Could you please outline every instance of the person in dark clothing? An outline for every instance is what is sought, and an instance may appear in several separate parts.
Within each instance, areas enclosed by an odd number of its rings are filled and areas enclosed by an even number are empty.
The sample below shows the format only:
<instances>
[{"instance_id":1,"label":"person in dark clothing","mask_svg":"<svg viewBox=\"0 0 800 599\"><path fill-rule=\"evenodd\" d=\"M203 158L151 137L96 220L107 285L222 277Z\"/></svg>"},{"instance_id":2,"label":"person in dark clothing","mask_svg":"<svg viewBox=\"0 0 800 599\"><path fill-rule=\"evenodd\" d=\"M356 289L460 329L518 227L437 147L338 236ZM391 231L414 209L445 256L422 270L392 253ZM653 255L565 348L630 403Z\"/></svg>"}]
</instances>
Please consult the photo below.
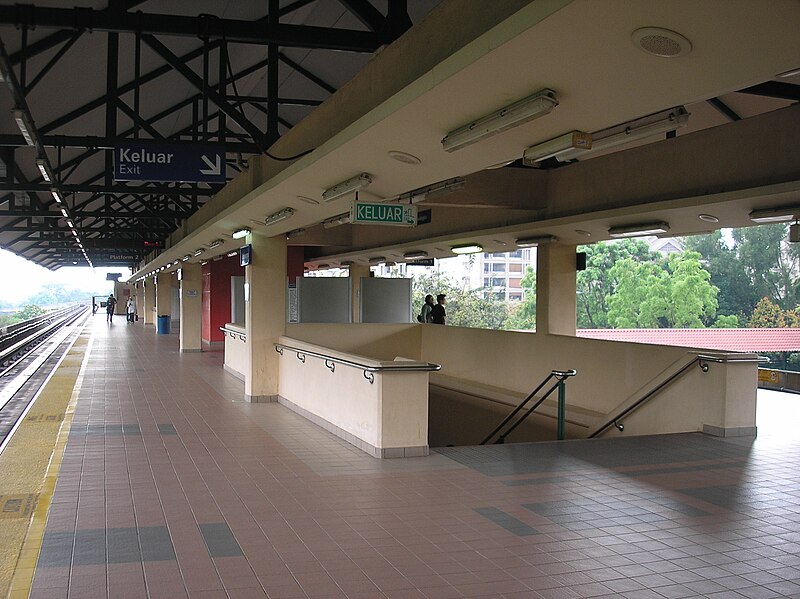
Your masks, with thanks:
<instances>
[{"instance_id":1,"label":"person in dark clothing","mask_svg":"<svg viewBox=\"0 0 800 599\"><path fill-rule=\"evenodd\" d=\"M106 302L107 320L109 323L112 322L114 312L117 301L111 293L108 298Z\"/></svg>"},{"instance_id":2,"label":"person in dark clothing","mask_svg":"<svg viewBox=\"0 0 800 599\"><path fill-rule=\"evenodd\" d=\"M446 323L445 298L445 294L437 294L437 303L433 307L431 311L432 323L437 324L445 325Z\"/></svg>"}]
</instances>

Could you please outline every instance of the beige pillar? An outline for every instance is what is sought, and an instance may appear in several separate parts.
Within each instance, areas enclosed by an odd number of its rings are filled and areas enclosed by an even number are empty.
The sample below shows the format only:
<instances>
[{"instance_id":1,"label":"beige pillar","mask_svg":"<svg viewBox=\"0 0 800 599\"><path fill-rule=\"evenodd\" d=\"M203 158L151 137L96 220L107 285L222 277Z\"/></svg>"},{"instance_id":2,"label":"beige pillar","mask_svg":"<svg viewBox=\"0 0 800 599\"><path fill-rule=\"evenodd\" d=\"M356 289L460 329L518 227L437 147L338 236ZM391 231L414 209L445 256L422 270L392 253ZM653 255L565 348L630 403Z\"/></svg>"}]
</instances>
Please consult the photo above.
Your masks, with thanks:
<instances>
[{"instance_id":1,"label":"beige pillar","mask_svg":"<svg viewBox=\"0 0 800 599\"><path fill-rule=\"evenodd\" d=\"M248 356L245 375L245 399L251 402L277 401L278 391L278 356L273 345L286 330L286 297L287 253L285 236L269 237L252 232L247 238L252 247L251 264L245 268L245 323L247 352Z\"/></svg>"},{"instance_id":2,"label":"beige pillar","mask_svg":"<svg viewBox=\"0 0 800 599\"><path fill-rule=\"evenodd\" d=\"M156 310L156 317L166 315L171 316L172 302L172 295L171 274L167 273L162 273L155 276L156 282L155 304Z\"/></svg>"},{"instance_id":3,"label":"beige pillar","mask_svg":"<svg viewBox=\"0 0 800 599\"><path fill-rule=\"evenodd\" d=\"M155 278L148 278L143 281L144 288L143 293L144 298L142 306L140 308L140 313L143 318L144 324L154 324L155 320L154 316L154 312L156 296Z\"/></svg>"},{"instance_id":4,"label":"beige pillar","mask_svg":"<svg viewBox=\"0 0 800 599\"><path fill-rule=\"evenodd\" d=\"M199 263L193 263L185 262L181 270L180 293L180 352L202 352L202 268Z\"/></svg>"},{"instance_id":5,"label":"beige pillar","mask_svg":"<svg viewBox=\"0 0 800 599\"><path fill-rule=\"evenodd\" d=\"M349 266L349 274L351 285L351 298L352 306L351 311L353 323L361 323L361 317L360 310L361 304L361 299L360 295L361 287L360 281L362 277L365 278L370 276L370 267L367 265L354 264Z\"/></svg>"},{"instance_id":6,"label":"beige pillar","mask_svg":"<svg viewBox=\"0 0 800 599\"><path fill-rule=\"evenodd\" d=\"M576 246L560 244L541 244L537 250L536 311L536 333L576 336Z\"/></svg>"}]
</instances>

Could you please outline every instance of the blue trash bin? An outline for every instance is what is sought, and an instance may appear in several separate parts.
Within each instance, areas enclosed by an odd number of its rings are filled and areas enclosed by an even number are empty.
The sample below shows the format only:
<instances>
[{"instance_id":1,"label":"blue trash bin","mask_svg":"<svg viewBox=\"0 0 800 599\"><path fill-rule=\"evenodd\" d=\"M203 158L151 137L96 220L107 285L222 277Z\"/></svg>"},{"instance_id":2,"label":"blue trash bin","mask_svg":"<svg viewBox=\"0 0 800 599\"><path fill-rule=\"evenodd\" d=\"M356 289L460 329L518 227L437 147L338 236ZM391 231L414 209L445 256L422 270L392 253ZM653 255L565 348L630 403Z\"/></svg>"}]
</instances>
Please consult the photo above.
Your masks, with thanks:
<instances>
[{"instance_id":1,"label":"blue trash bin","mask_svg":"<svg viewBox=\"0 0 800 599\"><path fill-rule=\"evenodd\" d=\"M170 315L159 315L157 318L157 334L170 334Z\"/></svg>"}]
</instances>

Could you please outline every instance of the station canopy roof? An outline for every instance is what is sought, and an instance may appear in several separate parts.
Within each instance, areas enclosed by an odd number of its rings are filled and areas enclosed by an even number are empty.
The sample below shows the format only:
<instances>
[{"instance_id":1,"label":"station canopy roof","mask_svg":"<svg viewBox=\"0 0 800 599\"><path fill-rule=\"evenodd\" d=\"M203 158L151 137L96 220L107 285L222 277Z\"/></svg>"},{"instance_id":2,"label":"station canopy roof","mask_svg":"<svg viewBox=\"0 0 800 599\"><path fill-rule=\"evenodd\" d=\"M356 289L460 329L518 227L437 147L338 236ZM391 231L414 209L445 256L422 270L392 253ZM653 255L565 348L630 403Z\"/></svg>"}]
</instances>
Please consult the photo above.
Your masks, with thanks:
<instances>
[{"instance_id":1,"label":"station canopy roof","mask_svg":"<svg viewBox=\"0 0 800 599\"><path fill-rule=\"evenodd\" d=\"M460 0L133 1L83 2L76 8L46 0L34 5L0 4L0 71L9 91L0 94L0 246L51 269L73 264L128 265L141 277L161 267L176 268L183 256L205 260L241 245L230 233L245 227L270 235L288 235L288 244L303 246L307 267L452 255L452 247L474 242L489 252L509 251L527 238L585 244L645 225L665 225L662 235L694 234L722 227L753 225L753 212L777 209L785 219L800 215L800 106L799 5L793 0L775 0L768 11L752 0L652 2L613 0L597 3L563 0L506 0L489 3ZM428 220L412 228L351 224L349 212L356 191L364 201L412 206ZM543 90L552 90L543 115L511 123L503 110ZM590 134L595 147L537 160L534 155L552 141L555 148L574 131ZM472 124L494 130L467 144Z\"/></svg>"}]
</instances>

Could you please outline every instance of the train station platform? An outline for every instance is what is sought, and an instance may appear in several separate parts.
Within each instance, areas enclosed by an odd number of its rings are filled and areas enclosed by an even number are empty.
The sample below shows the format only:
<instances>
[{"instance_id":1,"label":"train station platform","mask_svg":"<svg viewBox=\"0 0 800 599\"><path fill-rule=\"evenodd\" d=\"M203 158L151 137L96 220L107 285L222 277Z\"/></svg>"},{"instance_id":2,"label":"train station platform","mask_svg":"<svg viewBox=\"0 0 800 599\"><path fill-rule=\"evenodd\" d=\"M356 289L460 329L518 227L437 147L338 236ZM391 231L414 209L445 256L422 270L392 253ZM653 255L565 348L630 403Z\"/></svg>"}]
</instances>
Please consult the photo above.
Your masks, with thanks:
<instances>
[{"instance_id":1,"label":"train station platform","mask_svg":"<svg viewBox=\"0 0 800 599\"><path fill-rule=\"evenodd\" d=\"M60 390L71 399L48 475L55 483L51 498L40 499L11 589L11 597L74 598L431 598L487 597L548 599L586 597L667 598L694 597L800 597L800 435L726 438L689 434L481 447L438 448L425 457L377 460L277 403L251 404L243 401L243 383L223 369L222 352L179 353L178 335L156 335L152 327L117 319L111 326L98 316L90 318L76 347L82 361L73 388Z\"/></svg>"}]
</instances>

